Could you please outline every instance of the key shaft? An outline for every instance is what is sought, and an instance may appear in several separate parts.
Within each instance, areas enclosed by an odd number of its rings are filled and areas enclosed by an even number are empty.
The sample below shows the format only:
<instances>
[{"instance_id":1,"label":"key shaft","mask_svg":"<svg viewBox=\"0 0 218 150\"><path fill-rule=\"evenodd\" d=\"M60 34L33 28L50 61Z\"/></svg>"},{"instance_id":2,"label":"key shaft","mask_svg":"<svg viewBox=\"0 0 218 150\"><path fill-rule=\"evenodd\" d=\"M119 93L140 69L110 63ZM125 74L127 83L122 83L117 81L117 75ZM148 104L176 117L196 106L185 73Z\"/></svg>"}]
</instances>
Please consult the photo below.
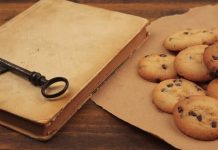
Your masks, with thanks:
<instances>
[{"instance_id":1,"label":"key shaft","mask_svg":"<svg viewBox=\"0 0 218 150\"><path fill-rule=\"evenodd\" d=\"M0 65L5 68L10 70L10 71L23 77L28 79L31 75L32 73L32 72L28 70L14 64L10 62L8 62L8 61L1 58L0 59Z\"/></svg>"},{"instance_id":2,"label":"key shaft","mask_svg":"<svg viewBox=\"0 0 218 150\"><path fill-rule=\"evenodd\" d=\"M68 88L69 84L68 80L66 78L62 77L55 77L49 80L46 79L45 76L42 75L38 72L33 71L33 72L19 66L8 61L4 59L0 58L0 74L4 73L5 72L9 71L18 75L24 78L29 80L33 85L37 86L41 86L41 92L44 97L49 98L55 98L65 93ZM63 82L64 84L63 88L56 92L51 94L50 94L46 91L54 84L58 82Z\"/></svg>"},{"instance_id":3,"label":"key shaft","mask_svg":"<svg viewBox=\"0 0 218 150\"><path fill-rule=\"evenodd\" d=\"M4 59L0 58L0 65L5 68L18 75L29 80L33 85L40 86L44 85L47 81L45 77L46 76L44 76L37 72L32 72L15 64L12 63Z\"/></svg>"}]
</instances>

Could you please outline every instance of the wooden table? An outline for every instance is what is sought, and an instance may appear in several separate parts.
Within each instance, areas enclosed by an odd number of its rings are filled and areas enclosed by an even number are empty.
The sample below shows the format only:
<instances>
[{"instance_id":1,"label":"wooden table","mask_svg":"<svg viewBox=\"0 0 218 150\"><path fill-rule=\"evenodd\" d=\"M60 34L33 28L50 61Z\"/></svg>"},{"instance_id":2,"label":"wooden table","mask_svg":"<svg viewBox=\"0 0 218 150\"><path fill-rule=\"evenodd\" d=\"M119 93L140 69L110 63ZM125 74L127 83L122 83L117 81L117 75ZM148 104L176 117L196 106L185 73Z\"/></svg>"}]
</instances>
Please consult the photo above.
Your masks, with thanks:
<instances>
[{"instance_id":1,"label":"wooden table","mask_svg":"<svg viewBox=\"0 0 218 150\"><path fill-rule=\"evenodd\" d=\"M39 142L19 134L15 132L0 126L0 149L6 150L10 149L23 150L29 149L34 150L54 149L59 150L63 149L66 150L70 149L87 150L85 149L100 150L104 149L113 150L145 149L148 150L169 150L174 148L161 140L122 121L99 107L90 100L76 114L60 131L54 138L47 142ZM184 13L190 8L207 4L215 4L218 0L74 0L77 2L122 12L145 17L151 21L163 16ZM38 0L0 0L0 24L2 24L15 16L36 2Z\"/></svg>"}]
</instances>

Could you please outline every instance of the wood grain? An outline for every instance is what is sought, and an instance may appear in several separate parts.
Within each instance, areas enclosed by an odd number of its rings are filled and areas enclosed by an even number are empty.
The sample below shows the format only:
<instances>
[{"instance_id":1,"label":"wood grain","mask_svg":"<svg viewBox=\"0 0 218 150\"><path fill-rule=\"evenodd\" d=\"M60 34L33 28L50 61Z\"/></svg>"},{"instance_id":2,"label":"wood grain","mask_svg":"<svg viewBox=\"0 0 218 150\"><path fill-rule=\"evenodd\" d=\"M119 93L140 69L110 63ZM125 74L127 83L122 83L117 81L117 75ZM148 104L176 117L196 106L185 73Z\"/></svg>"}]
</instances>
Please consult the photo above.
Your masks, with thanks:
<instances>
[{"instance_id":1,"label":"wood grain","mask_svg":"<svg viewBox=\"0 0 218 150\"><path fill-rule=\"evenodd\" d=\"M0 150L7 150L11 149L22 150L26 150L30 149L35 150L42 150L47 149L62 150L60 149L68 150L72 149L81 150L91 149L92 150L119 150L123 149L127 150L131 149L132 150L136 149L143 150L170 150L174 148L163 141L120 120L102 109L89 100L82 108L61 130L54 138L47 142L39 142L19 134L3 127L0 127ZM77 2L95 6L126 13L140 16L148 18L150 20L154 20L159 17L169 15L185 13L189 8L209 4L215 4L217 0L133 0L73 0ZM33 4L36 0L0 0L0 24L2 24L9 20Z\"/></svg>"}]
</instances>

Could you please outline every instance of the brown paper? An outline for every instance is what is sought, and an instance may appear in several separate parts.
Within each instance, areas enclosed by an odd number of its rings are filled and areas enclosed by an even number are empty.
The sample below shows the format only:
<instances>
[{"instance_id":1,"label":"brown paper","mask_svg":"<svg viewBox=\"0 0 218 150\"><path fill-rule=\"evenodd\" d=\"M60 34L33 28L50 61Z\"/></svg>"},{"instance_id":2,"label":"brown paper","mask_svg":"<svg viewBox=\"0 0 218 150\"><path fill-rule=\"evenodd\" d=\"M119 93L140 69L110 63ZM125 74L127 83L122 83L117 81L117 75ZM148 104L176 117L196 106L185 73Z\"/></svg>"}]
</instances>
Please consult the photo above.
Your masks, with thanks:
<instances>
[{"instance_id":1,"label":"brown paper","mask_svg":"<svg viewBox=\"0 0 218 150\"><path fill-rule=\"evenodd\" d=\"M218 146L218 141L199 141L191 138L181 133L176 127L174 123L171 115L164 113L160 111L152 104L151 97L151 92L156 84L154 83L148 82L139 77L136 70L137 66L138 60L146 54L154 53L158 53L162 52L167 53L164 49L162 45L163 41L166 37L168 35L176 31L181 30L187 28L210 28L218 26L218 5L214 6L206 6L192 9L188 12L182 15L178 15L160 18L153 22L147 28L151 35L148 40L141 48L137 50L135 54L122 66L114 74L100 89L92 98L97 104L101 106L105 109L121 119L141 129L157 136L164 140L175 147L180 149L193 150L198 150L213 149Z\"/></svg>"}]
</instances>

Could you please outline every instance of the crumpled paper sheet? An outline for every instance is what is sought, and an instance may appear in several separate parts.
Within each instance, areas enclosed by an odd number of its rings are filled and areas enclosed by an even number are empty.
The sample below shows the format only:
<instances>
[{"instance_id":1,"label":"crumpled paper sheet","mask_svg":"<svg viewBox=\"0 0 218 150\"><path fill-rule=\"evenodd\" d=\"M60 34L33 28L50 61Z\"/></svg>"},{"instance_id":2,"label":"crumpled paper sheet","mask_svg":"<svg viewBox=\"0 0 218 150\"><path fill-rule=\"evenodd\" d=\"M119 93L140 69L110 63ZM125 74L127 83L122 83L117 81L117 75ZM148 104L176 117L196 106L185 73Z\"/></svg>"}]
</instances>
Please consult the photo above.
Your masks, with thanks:
<instances>
[{"instance_id":1,"label":"crumpled paper sheet","mask_svg":"<svg viewBox=\"0 0 218 150\"><path fill-rule=\"evenodd\" d=\"M181 30L187 28L212 28L218 25L218 5L213 6L205 6L191 9L191 10L184 14L165 17L158 19L150 24L147 29L151 34L149 38L141 48L137 50L133 56L112 75L92 98L97 104L114 115L123 120L145 131L155 135L162 139L173 146L180 149L193 150L204 150L213 149L218 147L218 140L212 141L201 141L193 139L185 135L178 130L174 123L171 115L160 111L152 104L151 97L151 93L156 84L144 80L138 76L137 71L137 66L138 60L146 54L155 53L167 52L162 45L163 41L166 37L168 35L176 31Z\"/></svg>"}]
</instances>

